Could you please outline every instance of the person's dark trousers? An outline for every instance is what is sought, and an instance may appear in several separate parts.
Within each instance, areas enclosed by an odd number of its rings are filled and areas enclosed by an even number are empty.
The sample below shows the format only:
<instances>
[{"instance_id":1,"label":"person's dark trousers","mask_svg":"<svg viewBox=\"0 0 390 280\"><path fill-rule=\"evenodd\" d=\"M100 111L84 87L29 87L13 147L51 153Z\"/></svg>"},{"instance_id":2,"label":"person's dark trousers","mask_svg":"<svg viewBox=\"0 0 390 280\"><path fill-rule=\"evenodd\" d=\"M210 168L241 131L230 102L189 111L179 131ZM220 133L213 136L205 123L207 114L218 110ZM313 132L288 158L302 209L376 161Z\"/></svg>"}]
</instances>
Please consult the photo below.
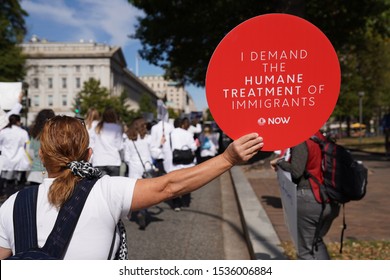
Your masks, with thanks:
<instances>
[{"instance_id":1,"label":"person's dark trousers","mask_svg":"<svg viewBox=\"0 0 390 280\"><path fill-rule=\"evenodd\" d=\"M191 202L191 193L190 193L183 195L181 199L182 201L182 207L189 207Z\"/></svg>"},{"instance_id":2,"label":"person's dark trousers","mask_svg":"<svg viewBox=\"0 0 390 280\"><path fill-rule=\"evenodd\" d=\"M12 195L18 191L18 184L16 180L15 179L11 180L9 180L3 179L3 191L6 198L10 197Z\"/></svg>"},{"instance_id":3,"label":"person's dark trousers","mask_svg":"<svg viewBox=\"0 0 390 280\"><path fill-rule=\"evenodd\" d=\"M7 180L3 178L0 178L0 197L1 199L5 199L17 192L26 187L29 187L35 185L40 185L39 183L31 182L27 182L26 179L26 175L27 174L23 173L21 174L21 178L18 182L18 180Z\"/></svg>"},{"instance_id":4,"label":"person's dark trousers","mask_svg":"<svg viewBox=\"0 0 390 280\"><path fill-rule=\"evenodd\" d=\"M178 197L176 197L171 200L172 209L174 209L181 208L182 206L182 197L180 196Z\"/></svg>"},{"instance_id":5,"label":"person's dark trousers","mask_svg":"<svg viewBox=\"0 0 390 280\"><path fill-rule=\"evenodd\" d=\"M6 181L5 179L1 178L0 179L0 198L1 200L5 200L7 198L6 191L7 193L6 189L6 185L7 186L5 181Z\"/></svg>"},{"instance_id":6,"label":"person's dark trousers","mask_svg":"<svg viewBox=\"0 0 390 280\"><path fill-rule=\"evenodd\" d=\"M171 205L172 209L174 209L184 207L188 207L190 206L191 198L191 193L190 193L171 199Z\"/></svg>"},{"instance_id":7,"label":"person's dark trousers","mask_svg":"<svg viewBox=\"0 0 390 280\"><path fill-rule=\"evenodd\" d=\"M163 159L156 159L158 160L154 160L154 164L157 169L159 170L159 174L160 176L166 174L166 172L164 168L163 161Z\"/></svg>"},{"instance_id":8,"label":"person's dark trousers","mask_svg":"<svg viewBox=\"0 0 390 280\"><path fill-rule=\"evenodd\" d=\"M116 176L119 176L120 174L120 166L97 166L95 167L102 171L102 175Z\"/></svg>"},{"instance_id":9,"label":"person's dark trousers","mask_svg":"<svg viewBox=\"0 0 390 280\"><path fill-rule=\"evenodd\" d=\"M340 205L336 203L327 203L323 215L321 222L320 220L319 238L316 243L314 251L312 251L313 247L313 242L322 209L322 205L315 200L312 190L309 188L297 188L297 208L298 240L297 257L298 259L313 260L329 260L330 258L326 245L323 240L324 237L328 232L334 220L339 215Z\"/></svg>"}]
</instances>

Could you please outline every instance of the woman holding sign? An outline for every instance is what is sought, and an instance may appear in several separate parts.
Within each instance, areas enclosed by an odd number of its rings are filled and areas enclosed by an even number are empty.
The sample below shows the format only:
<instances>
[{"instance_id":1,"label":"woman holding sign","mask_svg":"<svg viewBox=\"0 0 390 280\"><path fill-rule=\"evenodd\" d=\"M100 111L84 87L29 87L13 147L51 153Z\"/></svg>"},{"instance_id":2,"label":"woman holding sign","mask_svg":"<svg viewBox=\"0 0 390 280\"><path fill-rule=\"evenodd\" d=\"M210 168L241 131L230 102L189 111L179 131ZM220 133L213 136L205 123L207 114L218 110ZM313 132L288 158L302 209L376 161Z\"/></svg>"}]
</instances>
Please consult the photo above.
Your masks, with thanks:
<instances>
[{"instance_id":1,"label":"woman holding sign","mask_svg":"<svg viewBox=\"0 0 390 280\"><path fill-rule=\"evenodd\" d=\"M121 216L127 215L129 211L137 211L196 190L203 186L235 165L251 158L263 147L263 139L256 133L251 133L241 137L229 145L224 153L201 164L189 168L177 170L156 178L148 179L139 179L105 175L99 179L99 172L88 163L93 151L89 146L89 139L87 130L82 122L78 119L66 116L55 116L46 123L40 138L41 144L40 156L49 175L39 187L37 215L38 232L37 236L39 248L44 245L57 217L59 211L75 190L75 183L83 182L83 178L98 178L90 192L80 215L72 237L63 259L106 259L109 254L113 238L114 228ZM16 195L12 195L0 208L0 259L4 259L15 253L13 211ZM114 251L120 245L116 241Z\"/></svg>"}]
</instances>

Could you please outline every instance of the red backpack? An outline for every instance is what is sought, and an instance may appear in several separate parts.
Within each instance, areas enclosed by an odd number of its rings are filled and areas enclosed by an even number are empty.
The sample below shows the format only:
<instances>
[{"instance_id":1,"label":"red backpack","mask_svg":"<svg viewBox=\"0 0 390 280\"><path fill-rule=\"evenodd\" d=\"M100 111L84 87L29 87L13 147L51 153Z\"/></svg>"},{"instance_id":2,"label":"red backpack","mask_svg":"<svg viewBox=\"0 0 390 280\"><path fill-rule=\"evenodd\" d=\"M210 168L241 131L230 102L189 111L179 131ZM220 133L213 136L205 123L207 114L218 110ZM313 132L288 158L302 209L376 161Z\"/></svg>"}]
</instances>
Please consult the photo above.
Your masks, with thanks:
<instances>
[{"instance_id":1,"label":"red backpack","mask_svg":"<svg viewBox=\"0 0 390 280\"><path fill-rule=\"evenodd\" d=\"M316 167L313 172L307 168L306 170L315 195L318 202L327 201L335 201L342 204L346 203L352 200L360 200L364 197L366 193L368 170L361 162L354 160L350 152L345 148L326 138L321 133L317 133L306 141L309 151L308 165L311 158L317 160L320 152L321 162L320 170Z\"/></svg>"},{"instance_id":2,"label":"red backpack","mask_svg":"<svg viewBox=\"0 0 390 280\"><path fill-rule=\"evenodd\" d=\"M344 204L352 200L361 200L366 194L368 170L361 162L354 160L351 154L348 150L323 136L319 131L306 142L309 152L308 161L306 167L306 176L309 180L315 197L318 202L322 204L322 209L325 210L325 203L333 201ZM345 214L343 214L343 227L341 235L340 248L340 254L342 251L344 230L346 229ZM320 235L317 229L315 240ZM321 221L323 212L321 213L320 218Z\"/></svg>"},{"instance_id":3,"label":"red backpack","mask_svg":"<svg viewBox=\"0 0 390 280\"><path fill-rule=\"evenodd\" d=\"M321 190L320 186L324 184L324 180L322 166L322 161L323 157L322 152L320 146L310 139L305 141L308 151L308 157L306 165L305 174L309 181L315 198L317 202L322 203L322 199ZM315 137L322 139L320 140L325 140L325 138L320 132L316 132Z\"/></svg>"}]
</instances>

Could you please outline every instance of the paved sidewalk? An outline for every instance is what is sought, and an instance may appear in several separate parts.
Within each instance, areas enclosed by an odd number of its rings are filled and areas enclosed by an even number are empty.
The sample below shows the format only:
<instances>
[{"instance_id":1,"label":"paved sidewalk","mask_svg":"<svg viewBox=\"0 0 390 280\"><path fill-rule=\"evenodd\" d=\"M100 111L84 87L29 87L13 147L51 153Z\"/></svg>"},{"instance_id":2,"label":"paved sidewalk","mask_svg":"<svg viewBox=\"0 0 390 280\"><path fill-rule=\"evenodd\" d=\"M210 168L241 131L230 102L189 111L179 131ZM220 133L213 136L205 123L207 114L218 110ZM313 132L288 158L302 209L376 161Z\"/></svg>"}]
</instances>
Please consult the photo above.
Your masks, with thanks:
<instances>
[{"instance_id":1,"label":"paved sidewalk","mask_svg":"<svg viewBox=\"0 0 390 280\"><path fill-rule=\"evenodd\" d=\"M390 197L390 162L382 155L371 154L360 152L353 152L356 159L363 161L369 171L367 193L363 200L360 201L347 203L345 207L345 214L347 226L343 240L359 240L363 241L384 240L390 241L390 225L389 221L390 213L389 201ZM248 165L240 166L258 199L267 214L280 241L291 241L284 219L280 197L278 182L276 178L276 173L270 168L269 159L267 159ZM325 240L327 242L339 242L341 233L343 212L341 211L339 217L335 220L332 227Z\"/></svg>"}]
</instances>

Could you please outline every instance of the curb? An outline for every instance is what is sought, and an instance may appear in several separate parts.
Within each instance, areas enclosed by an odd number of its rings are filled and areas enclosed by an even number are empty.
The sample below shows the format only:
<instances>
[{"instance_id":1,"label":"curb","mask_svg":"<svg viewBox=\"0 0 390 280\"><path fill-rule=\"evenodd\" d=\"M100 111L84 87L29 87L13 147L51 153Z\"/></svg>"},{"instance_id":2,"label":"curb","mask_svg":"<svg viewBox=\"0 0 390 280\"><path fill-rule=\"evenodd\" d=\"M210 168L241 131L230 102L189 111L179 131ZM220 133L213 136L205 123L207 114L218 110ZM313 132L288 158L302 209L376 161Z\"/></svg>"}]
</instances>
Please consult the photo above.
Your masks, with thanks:
<instances>
[{"instance_id":1,"label":"curb","mask_svg":"<svg viewBox=\"0 0 390 280\"><path fill-rule=\"evenodd\" d=\"M248 244L248 248L252 258L256 260L285 260L287 259L281 246L281 242L267 214L263 208L242 170L240 166L234 166L230 171L233 184L236 194L243 227L245 236Z\"/></svg>"}]
</instances>

